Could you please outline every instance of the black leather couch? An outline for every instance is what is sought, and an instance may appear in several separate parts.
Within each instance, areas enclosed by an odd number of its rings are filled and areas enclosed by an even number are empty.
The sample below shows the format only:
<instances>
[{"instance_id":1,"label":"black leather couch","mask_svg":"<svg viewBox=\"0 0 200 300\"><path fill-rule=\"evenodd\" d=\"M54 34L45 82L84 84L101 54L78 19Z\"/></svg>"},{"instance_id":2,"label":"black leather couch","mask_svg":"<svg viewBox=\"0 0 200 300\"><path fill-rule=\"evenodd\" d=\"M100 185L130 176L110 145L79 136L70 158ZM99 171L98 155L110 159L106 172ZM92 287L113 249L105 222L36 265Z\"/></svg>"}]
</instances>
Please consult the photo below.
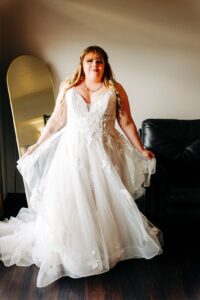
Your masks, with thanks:
<instances>
[{"instance_id":1,"label":"black leather couch","mask_svg":"<svg viewBox=\"0 0 200 300\"><path fill-rule=\"evenodd\" d=\"M143 121L140 132L142 141L146 148L150 149L155 153L157 160L157 172L152 177L151 182L151 186L147 188L145 193L143 210L146 216L156 225L160 227L163 231L173 235L193 235L200 234L200 120L187 120L165 119L147 119Z\"/></svg>"}]
</instances>

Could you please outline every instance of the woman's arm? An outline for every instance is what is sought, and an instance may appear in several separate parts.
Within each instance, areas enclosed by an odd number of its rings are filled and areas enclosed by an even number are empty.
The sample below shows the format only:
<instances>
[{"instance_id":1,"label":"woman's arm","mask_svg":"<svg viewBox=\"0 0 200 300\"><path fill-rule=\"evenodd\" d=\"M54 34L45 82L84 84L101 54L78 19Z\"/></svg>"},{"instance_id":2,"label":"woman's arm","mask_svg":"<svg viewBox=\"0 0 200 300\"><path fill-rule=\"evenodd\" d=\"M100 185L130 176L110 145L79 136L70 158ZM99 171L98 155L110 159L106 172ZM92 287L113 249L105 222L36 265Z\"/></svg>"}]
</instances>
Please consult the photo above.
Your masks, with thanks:
<instances>
[{"instance_id":1,"label":"woman's arm","mask_svg":"<svg viewBox=\"0 0 200 300\"><path fill-rule=\"evenodd\" d=\"M143 155L147 158L152 158L155 156L154 153L144 148L140 139L138 133L136 126L132 118L129 104L128 97L123 87L118 82L116 85L116 89L119 94L120 100L120 110L118 107L117 114L117 120L120 127L122 129L126 136L134 147Z\"/></svg>"},{"instance_id":2,"label":"woman's arm","mask_svg":"<svg viewBox=\"0 0 200 300\"><path fill-rule=\"evenodd\" d=\"M67 115L66 101L63 99L65 94L66 86L61 86L57 97L55 105L54 110L51 116L48 120L46 125L41 134L37 142L28 148L27 152L25 153L30 154L41 144L55 133L61 128L63 127L66 121Z\"/></svg>"}]
</instances>

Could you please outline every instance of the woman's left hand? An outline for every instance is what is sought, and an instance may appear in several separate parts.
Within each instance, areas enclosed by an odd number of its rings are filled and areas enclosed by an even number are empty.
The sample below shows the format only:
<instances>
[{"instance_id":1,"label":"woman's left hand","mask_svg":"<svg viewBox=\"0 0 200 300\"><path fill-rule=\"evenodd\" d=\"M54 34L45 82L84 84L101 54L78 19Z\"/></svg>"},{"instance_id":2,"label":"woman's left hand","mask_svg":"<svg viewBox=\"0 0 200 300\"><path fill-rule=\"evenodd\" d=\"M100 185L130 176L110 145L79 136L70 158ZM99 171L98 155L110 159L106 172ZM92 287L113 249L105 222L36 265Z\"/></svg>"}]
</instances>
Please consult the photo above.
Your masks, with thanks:
<instances>
[{"instance_id":1,"label":"woman's left hand","mask_svg":"<svg viewBox=\"0 0 200 300\"><path fill-rule=\"evenodd\" d=\"M141 153L145 158L150 159L155 158L155 156L153 152L149 150L145 149L141 151Z\"/></svg>"}]
</instances>

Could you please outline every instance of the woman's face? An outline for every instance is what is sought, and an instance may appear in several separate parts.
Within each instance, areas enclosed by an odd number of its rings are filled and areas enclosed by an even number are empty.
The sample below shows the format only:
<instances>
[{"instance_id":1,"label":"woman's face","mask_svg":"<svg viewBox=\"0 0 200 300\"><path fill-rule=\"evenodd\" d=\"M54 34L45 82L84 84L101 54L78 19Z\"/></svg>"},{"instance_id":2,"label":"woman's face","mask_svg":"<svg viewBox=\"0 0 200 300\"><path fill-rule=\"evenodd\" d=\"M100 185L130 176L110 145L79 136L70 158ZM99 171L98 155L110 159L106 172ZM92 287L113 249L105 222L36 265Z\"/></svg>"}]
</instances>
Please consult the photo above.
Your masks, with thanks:
<instances>
[{"instance_id":1,"label":"woman's face","mask_svg":"<svg viewBox=\"0 0 200 300\"><path fill-rule=\"evenodd\" d=\"M104 61L98 54L94 53L90 53L86 54L83 60L83 69L85 76L86 80L87 78L93 80L100 81L102 80L105 68L105 63Z\"/></svg>"}]
</instances>

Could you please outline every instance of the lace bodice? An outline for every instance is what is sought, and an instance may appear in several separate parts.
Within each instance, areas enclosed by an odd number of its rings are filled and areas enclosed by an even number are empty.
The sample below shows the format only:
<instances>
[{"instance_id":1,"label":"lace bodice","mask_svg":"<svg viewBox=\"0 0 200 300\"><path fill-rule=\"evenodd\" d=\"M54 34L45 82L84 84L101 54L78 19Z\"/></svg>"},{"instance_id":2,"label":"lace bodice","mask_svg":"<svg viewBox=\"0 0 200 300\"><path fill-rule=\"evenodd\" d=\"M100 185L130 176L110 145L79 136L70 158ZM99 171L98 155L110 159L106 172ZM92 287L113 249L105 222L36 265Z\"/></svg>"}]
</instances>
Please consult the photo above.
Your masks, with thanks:
<instances>
[{"instance_id":1,"label":"lace bodice","mask_svg":"<svg viewBox=\"0 0 200 300\"><path fill-rule=\"evenodd\" d=\"M110 89L106 91L101 94L88 106L82 96L76 88L72 88L66 93L65 98L67 105L67 129L68 133L72 132L73 136L79 134L84 135L87 139L89 143L93 137L103 138L102 137L108 134L112 135L116 133L115 129L116 103L116 97L114 91Z\"/></svg>"},{"instance_id":2,"label":"lace bodice","mask_svg":"<svg viewBox=\"0 0 200 300\"><path fill-rule=\"evenodd\" d=\"M118 139L119 139L120 135L115 129L116 107L116 94L114 90L110 88L99 95L94 100L89 106L86 102L83 97L75 87L71 88L66 93L66 86L61 86L58 96L56 100L56 104L53 112L45 127L39 140L39 142L43 142L45 140L51 135L63 127L66 127L68 133L72 137L86 137L89 143L93 137L103 138L108 134Z\"/></svg>"}]
</instances>

